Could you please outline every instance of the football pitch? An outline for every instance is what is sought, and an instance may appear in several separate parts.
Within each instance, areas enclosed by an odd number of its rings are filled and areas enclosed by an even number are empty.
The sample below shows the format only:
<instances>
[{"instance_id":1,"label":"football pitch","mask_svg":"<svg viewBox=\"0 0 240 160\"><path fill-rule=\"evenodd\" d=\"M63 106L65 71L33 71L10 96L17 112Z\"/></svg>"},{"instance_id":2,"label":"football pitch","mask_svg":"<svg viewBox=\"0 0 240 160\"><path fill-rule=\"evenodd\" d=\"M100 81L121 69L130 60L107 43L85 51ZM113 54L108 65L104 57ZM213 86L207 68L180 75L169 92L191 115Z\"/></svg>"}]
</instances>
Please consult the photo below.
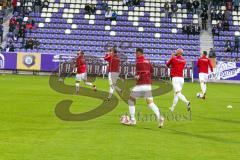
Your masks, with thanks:
<instances>
[{"instance_id":1,"label":"football pitch","mask_svg":"<svg viewBox=\"0 0 240 160\"><path fill-rule=\"evenodd\" d=\"M137 101L136 108L136 113L140 115L137 125L129 127L120 124L119 117L128 111L128 106L123 100L119 98L118 106L110 112L94 119L87 121L65 121L58 118L55 113L55 107L61 100L68 99L72 100L71 112L78 113L86 112L97 107L101 102L101 100L83 96L59 93L51 89L49 85L49 76L0 75L0 160L111 160L138 160L142 159L157 160L238 160L240 156L240 90L240 84L220 84L208 83L207 100L196 99L196 94L200 89L199 83L185 83L183 93L191 102L192 111L191 120L190 119L184 103L179 102L174 113L173 117L167 117L164 128L159 129L156 121L147 116L152 113L143 100ZM163 114L167 115L171 115L168 108L172 105L173 92L171 91L163 95L155 97L155 102L158 106ZM95 81L99 91L108 91L108 80L99 78ZM74 85L74 78L68 78L65 83ZM233 108L226 108L229 104Z\"/></svg>"}]
</instances>

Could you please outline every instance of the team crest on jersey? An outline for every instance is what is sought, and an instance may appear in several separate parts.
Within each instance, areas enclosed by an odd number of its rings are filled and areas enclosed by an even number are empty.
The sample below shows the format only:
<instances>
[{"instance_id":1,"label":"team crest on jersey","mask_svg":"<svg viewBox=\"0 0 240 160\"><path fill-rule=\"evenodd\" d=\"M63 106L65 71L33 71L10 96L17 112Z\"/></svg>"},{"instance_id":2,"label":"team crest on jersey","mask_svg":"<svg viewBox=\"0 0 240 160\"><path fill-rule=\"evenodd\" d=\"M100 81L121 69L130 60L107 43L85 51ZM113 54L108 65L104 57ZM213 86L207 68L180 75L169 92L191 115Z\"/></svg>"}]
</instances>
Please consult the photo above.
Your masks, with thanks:
<instances>
[{"instance_id":1,"label":"team crest on jersey","mask_svg":"<svg viewBox=\"0 0 240 160\"><path fill-rule=\"evenodd\" d=\"M28 67L30 67L34 65L35 63L35 56L31 55L25 55L23 58L23 64L27 66Z\"/></svg>"}]
</instances>

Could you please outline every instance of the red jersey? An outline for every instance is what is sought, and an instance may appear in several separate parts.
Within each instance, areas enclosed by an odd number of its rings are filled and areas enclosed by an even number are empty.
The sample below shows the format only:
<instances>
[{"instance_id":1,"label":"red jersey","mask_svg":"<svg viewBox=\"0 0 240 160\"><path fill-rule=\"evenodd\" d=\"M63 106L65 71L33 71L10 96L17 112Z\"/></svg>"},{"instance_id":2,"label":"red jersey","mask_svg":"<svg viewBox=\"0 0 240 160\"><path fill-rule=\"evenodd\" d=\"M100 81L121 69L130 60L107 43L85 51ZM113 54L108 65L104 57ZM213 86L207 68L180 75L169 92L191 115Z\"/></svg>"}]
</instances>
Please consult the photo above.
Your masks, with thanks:
<instances>
[{"instance_id":1,"label":"red jersey","mask_svg":"<svg viewBox=\"0 0 240 160\"><path fill-rule=\"evenodd\" d=\"M183 71L186 64L186 60L181 56L174 56L174 57L170 59L167 63L167 67L171 67L171 69L170 73L171 77L183 77Z\"/></svg>"},{"instance_id":2,"label":"red jersey","mask_svg":"<svg viewBox=\"0 0 240 160\"><path fill-rule=\"evenodd\" d=\"M119 57L115 54L116 55L106 54L104 58L104 61L105 59L108 63L109 61L108 72L119 72L120 61Z\"/></svg>"},{"instance_id":3,"label":"red jersey","mask_svg":"<svg viewBox=\"0 0 240 160\"><path fill-rule=\"evenodd\" d=\"M148 60L145 60L144 56L139 56L138 58L137 56L136 63L136 76L140 77L139 78L137 81L137 85L147 84L151 84L152 82L151 78L153 71L153 70L152 66Z\"/></svg>"},{"instance_id":4,"label":"red jersey","mask_svg":"<svg viewBox=\"0 0 240 160\"><path fill-rule=\"evenodd\" d=\"M79 74L84 73L87 71L87 66L86 65L85 58L82 56L78 56L77 59L76 65L77 69L77 73Z\"/></svg>"},{"instance_id":5,"label":"red jersey","mask_svg":"<svg viewBox=\"0 0 240 160\"><path fill-rule=\"evenodd\" d=\"M213 71L213 66L210 60L211 59L208 59L204 54L202 57L198 59L197 66L199 69L199 73L204 73L208 74L208 67L210 67L212 73Z\"/></svg>"}]
</instances>

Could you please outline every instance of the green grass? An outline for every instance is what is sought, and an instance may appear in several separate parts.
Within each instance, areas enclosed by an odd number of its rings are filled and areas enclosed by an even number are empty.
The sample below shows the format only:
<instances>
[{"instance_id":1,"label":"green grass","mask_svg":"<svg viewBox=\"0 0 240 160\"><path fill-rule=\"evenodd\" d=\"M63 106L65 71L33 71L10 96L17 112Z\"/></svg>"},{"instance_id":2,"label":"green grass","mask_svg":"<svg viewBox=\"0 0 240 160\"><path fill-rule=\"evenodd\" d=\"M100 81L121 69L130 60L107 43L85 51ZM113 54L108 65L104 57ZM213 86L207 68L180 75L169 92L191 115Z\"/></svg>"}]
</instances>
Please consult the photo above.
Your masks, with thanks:
<instances>
[{"instance_id":1,"label":"green grass","mask_svg":"<svg viewBox=\"0 0 240 160\"><path fill-rule=\"evenodd\" d=\"M196 98L196 94L200 89L198 83L185 83L183 92L187 98L191 100L192 104L192 121L185 120L177 121L167 121L164 129L158 129L156 121L141 121L134 127L127 127L119 124L119 116L129 110L128 107L121 99L117 108L105 115L89 121L81 122L62 121L55 116L54 110L57 103L64 99L70 99L74 101L71 111L78 113L87 111L96 107L102 101L91 98L73 95L66 95L53 91L48 84L49 77L45 76L0 75L0 160L96 160L100 159L105 160L125 159L174 160L238 160L240 156L239 147L240 149L240 122L239 118L240 112L240 85L222 84L208 84L208 89L207 100L203 101ZM163 113L168 113L168 109L171 105L173 96L171 92L162 96L155 97L155 101ZM152 113L146 106L143 100L139 100L137 103L136 111L145 114L150 114ZM108 81L99 78L96 83L100 90L108 90ZM187 114L185 106L181 101L176 108L176 114ZM67 83L74 84L74 79L67 79ZM233 109L227 109L226 105L232 105Z\"/></svg>"}]
</instances>

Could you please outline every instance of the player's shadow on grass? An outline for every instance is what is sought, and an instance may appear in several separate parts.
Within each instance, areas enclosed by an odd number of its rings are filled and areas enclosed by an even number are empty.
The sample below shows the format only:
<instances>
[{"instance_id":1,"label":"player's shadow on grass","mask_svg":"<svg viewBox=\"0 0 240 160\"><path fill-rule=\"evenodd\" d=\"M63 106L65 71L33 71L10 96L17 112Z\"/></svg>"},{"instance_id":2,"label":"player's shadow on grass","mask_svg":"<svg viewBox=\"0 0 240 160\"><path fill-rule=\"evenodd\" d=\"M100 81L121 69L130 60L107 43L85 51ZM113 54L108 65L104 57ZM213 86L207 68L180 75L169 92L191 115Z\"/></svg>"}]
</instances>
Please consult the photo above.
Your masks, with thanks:
<instances>
[{"instance_id":1,"label":"player's shadow on grass","mask_svg":"<svg viewBox=\"0 0 240 160\"><path fill-rule=\"evenodd\" d=\"M171 132L168 133L174 134L190 137L204 139L213 141L225 143L229 143L240 144L240 141L236 141L228 139L225 139L221 137L222 138L218 137L211 136L196 134L190 133L188 132L180 131L173 129L166 129Z\"/></svg>"},{"instance_id":2,"label":"player's shadow on grass","mask_svg":"<svg viewBox=\"0 0 240 160\"><path fill-rule=\"evenodd\" d=\"M229 120L216 118L205 117L199 116L197 117L210 120L217 121L218 121L226 123L238 124L239 126L240 122L240 121L234 120Z\"/></svg>"}]
</instances>

